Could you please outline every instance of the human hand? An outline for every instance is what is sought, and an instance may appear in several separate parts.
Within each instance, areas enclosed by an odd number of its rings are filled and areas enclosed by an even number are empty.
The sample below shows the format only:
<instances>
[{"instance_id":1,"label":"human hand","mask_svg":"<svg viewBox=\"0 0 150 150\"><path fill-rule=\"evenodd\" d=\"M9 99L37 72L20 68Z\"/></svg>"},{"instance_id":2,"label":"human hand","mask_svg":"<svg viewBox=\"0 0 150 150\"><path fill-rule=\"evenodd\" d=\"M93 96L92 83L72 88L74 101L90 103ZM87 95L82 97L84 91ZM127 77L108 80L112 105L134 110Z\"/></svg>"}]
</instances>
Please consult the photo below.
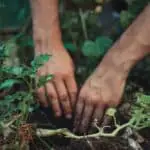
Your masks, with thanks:
<instances>
[{"instance_id":1,"label":"human hand","mask_svg":"<svg viewBox=\"0 0 150 150\"><path fill-rule=\"evenodd\" d=\"M47 107L50 105L51 105L56 117L60 117L63 113L63 111L66 117L66 118L70 119L72 116L72 108L74 104L76 97L77 89L76 82L74 76L74 68L73 63L71 58L63 46L57 46L57 48L55 47L57 49L50 49L48 53L52 56L48 62L38 70L38 76L43 76L49 74L55 75L54 76L54 78L45 85L37 90L37 94L39 99L40 104L45 107ZM36 54L38 51L38 54L43 53L41 49L41 51L36 50Z\"/></svg>"},{"instance_id":2,"label":"human hand","mask_svg":"<svg viewBox=\"0 0 150 150\"><path fill-rule=\"evenodd\" d=\"M75 126L75 131L78 131L83 133L87 131L88 127L93 123L95 119L100 123L101 123L105 113L106 108L115 107L120 103L126 81L126 77L124 78L125 77L114 71L113 68L104 73L103 70L99 71L98 70L93 73L88 79L83 86L79 94L79 96L76 107L75 119L74 128Z\"/></svg>"}]
</instances>

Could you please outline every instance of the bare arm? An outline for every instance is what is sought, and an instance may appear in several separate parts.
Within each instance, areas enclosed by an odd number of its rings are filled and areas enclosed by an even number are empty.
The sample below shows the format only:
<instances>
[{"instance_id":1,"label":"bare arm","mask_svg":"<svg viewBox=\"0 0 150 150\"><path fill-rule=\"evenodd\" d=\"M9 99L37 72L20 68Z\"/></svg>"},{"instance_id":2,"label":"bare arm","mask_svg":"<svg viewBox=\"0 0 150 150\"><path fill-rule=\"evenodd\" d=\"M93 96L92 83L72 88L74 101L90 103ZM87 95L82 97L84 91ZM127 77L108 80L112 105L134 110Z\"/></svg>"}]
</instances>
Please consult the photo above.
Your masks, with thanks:
<instances>
[{"instance_id":1,"label":"bare arm","mask_svg":"<svg viewBox=\"0 0 150 150\"><path fill-rule=\"evenodd\" d=\"M119 39L113 46L105 57L103 61L100 65L102 65L102 63L109 62L111 65L114 64L114 67L119 67L120 71L127 71L127 74L134 65L145 56L150 53L150 11L150 5L148 5L138 17L133 22L129 27L122 35ZM121 60L120 61L119 63L117 59Z\"/></svg>"},{"instance_id":2,"label":"bare arm","mask_svg":"<svg viewBox=\"0 0 150 150\"><path fill-rule=\"evenodd\" d=\"M43 87L39 89L38 88L37 94L39 98L39 102L40 102L42 106L46 107L50 105L51 105L54 111L54 114L58 117L59 117L64 114L67 118L71 118L72 116L72 106L75 100L77 91L77 88L74 76L74 68L73 63L71 58L63 46L63 44L61 38L61 33L59 25L58 2L58 0L30 0L32 12L33 24L33 34L35 46L35 55L37 55L43 53L48 53L52 55L52 57L44 66L40 68L38 72L38 76L42 76L48 74L53 74L54 76L53 80L49 82Z\"/></svg>"},{"instance_id":3,"label":"bare arm","mask_svg":"<svg viewBox=\"0 0 150 150\"><path fill-rule=\"evenodd\" d=\"M76 107L75 125L75 129L82 132L87 130L88 126L91 122L91 117L94 121L96 119L100 123L103 117L105 110L110 107L116 107L120 104L127 78L129 72L134 65L141 59L145 56L150 53L150 6L149 4L122 35L105 56L104 58L92 75L87 79L80 92Z\"/></svg>"},{"instance_id":4,"label":"bare arm","mask_svg":"<svg viewBox=\"0 0 150 150\"><path fill-rule=\"evenodd\" d=\"M30 0L32 10L33 22L34 36L36 41L41 42L41 35L46 36L50 39L51 43L49 44L55 46L59 44L63 44L61 42L61 33L59 25L59 21L58 6L58 0Z\"/></svg>"}]
</instances>

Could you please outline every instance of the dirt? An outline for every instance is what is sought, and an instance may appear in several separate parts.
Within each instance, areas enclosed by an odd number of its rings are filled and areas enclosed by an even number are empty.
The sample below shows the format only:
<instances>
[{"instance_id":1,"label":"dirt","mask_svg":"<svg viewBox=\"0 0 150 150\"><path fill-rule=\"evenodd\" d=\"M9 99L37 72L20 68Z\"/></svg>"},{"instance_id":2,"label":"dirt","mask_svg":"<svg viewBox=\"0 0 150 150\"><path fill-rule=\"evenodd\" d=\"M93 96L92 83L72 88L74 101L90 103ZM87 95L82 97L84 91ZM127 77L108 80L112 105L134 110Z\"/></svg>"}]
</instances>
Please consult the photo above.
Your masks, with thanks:
<instances>
[{"instance_id":1,"label":"dirt","mask_svg":"<svg viewBox=\"0 0 150 150\"><path fill-rule=\"evenodd\" d=\"M118 138L111 140L113 139L107 139L101 138L103 139L96 139L82 140L78 141L74 140L66 141L63 139L57 141L57 143L54 143L50 146L52 147L56 150L132 150L129 146L125 140L121 139L121 140ZM33 144L31 144L31 150L47 150L47 148L42 144L38 140ZM61 143L58 144L58 142L59 142L61 141ZM48 138L47 140L45 139L48 143ZM63 141L63 144L62 142Z\"/></svg>"},{"instance_id":2,"label":"dirt","mask_svg":"<svg viewBox=\"0 0 150 150\"><path fill-rule=\"evenodd\" d=\"M127 140L119 136L114 138L106 138L92 139L74 140L68 139L62 138L64 137L56 136L58 137L41 138L43 139L36 138L30 145L30 150L48 150L48 148L45 143L47 143L50 147L55 149L56 150L136 150L132 148L131 148L128 143ZM30 121L35 122L39 124L39 127L46 128L48 127L53 128L62 128L67 127L70 129L72 129L72 122L71 120L67 120L63 118L59 120L54 119L54 118L50 110L51 109L47 109L43 111L45 112L41 111L41 110L36 112L35 114L30 116ZM142 149L144 150L150 150L150 134L149 136L150 130L148 129L146 129L141 132L141 134L143 139L145 140L141 142ZM49 119L45 113L49 114ZM135 139L137 138L132 137Z\"/></svg>"}]
</instances>

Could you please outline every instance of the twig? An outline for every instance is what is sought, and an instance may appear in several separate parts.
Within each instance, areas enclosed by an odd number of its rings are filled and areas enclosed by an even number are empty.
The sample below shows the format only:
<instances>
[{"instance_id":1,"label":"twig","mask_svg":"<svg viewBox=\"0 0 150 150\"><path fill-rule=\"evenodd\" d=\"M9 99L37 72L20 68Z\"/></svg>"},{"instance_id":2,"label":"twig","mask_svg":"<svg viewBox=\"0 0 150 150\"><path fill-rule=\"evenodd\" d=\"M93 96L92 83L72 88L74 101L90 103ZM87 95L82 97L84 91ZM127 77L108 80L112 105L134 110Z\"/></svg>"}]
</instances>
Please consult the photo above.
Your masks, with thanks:
<instances>
[{"instance_id":1,"label":"twig","mask_svg":"<svg viewBox=\"0 0 150 150\"><path fill-rule=\"evenodd\" d=\"M84 37L87 41L88 37L87 30L85 19L85 16L83 15L85 15L82 10L83 9L79 8L79 13L81 20L82 28L84 36Z\"/></svg>"}]
</instances>

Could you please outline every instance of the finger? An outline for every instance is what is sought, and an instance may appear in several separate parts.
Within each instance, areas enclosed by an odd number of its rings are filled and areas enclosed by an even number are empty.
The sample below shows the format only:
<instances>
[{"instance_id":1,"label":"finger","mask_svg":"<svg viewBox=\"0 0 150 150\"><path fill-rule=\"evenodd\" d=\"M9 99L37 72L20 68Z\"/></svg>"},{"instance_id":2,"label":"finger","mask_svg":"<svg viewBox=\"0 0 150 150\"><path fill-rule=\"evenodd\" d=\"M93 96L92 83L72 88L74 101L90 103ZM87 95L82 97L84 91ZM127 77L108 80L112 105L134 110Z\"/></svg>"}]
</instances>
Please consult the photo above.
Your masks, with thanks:
<instances>
[{"instance_id":1,"label":"finger","mask_svg":"<svg viewBox=\"0 0 150 150\"><path fill-rule=\"evenodd\" d=\"M112 119L112 117L107 115L105 115L103 121L101 125L101 127L107 126L111 123Z\"/></svg>"},{"instance_id":2,"label":"finger","mask_svg":"<svg viewBox=\"0 0 150 150\"><path fill-rule=\"evenodd\" d=\"M39 98L39 103L44 107L48 107L48 103L46 97L45 88L43 87L39 88L38 88L36 92L37 94L38 100Z\"/></svg>"},{"instance_id":3,"label":"finger","mask_svg":"<svg viewBox=\"0 0 150 150\"><path fill-rule=\"evenodd\" d=\"M93 115L94 106L88 104L86 105L85 106L84 111L82 117L80 127L79 129L80 133L85 133L87 130L89 126L89 122L91 121L92 113Z\"/></svg>"},{"instance_id":4,"label":"finger","mask_svg":"<svg viewBox=\"0 0 150 150\"><path fill-rule=\"evenodd\" d=\"M108 126L112 121L114 119L112 115L109 115L108 110L110 110L110 113L116 113L114 112L113 112L109 109L117 108L115 107L118 106L114 103L112 104L110 104L106 107L108 108L110 108L106 110L104 118L102 123L101 126ZM117 120L114 120L114 123L117 123L115 121ZM116 110L117 109L115 109L115 110Z\"/></svg>"},{"instance_id":5,"label":"finger","mask_svg":"<svg viewBox=\"0 0 150 150\"><path fill-rule=\"evenodd\" d=\"M84 101L81 97L77 103L75 113L74 127L74 132L76 132L77 131L80 124L80 122L82 117L82 113L84 110Z\"/></svg>"},{"instance_id":6,"label":"finger","mask_svg":"<svg viewBox=\"0 0 150 150\"><path fill-rule=\"evenodd\" d=\"M66 118L71 119L72 118L72 114L71 103L70 103L68 94L64 83L62 80L57 79L55 82L55 85L57 93L59 97L60 102L64 111L64 113L66 117Z\"/></svg>"},{"instance_id":7,"label":"finger","mask_svg":"<svg viewBox=\"0 0 150 150\"><path fill-rule=\"evenodd\" d=\"M62 114L61 108L59 103L57 94L55 88L52 83L51 84L50 82L46 84L46 88L48 100L51 105L56 117L60 117Z\"/></svg>"},{"instance_id":8,"label":"finger","mask_svg":"<svg viewBox=\"0 0 150 150\"><path fill-rule=\"evenodd\" d=\"M99 124L103 121L102 120L104 113L104 106L102 105L101 105L97 106L97 108L95 110L92 118L93 122L97 122L97 125L101 125Z\"/></svg>"},{"instance_id":9,"label":"finger","mask_svg":"<svg viewBox=\"0 0 150 150\"><path fill-rule=\"evenodd\" d=\"M68 91L71 102L72 107L72 109L74 105L75 105L77 93L77 85L74 77L70 77L66 79L65 82L67 88L67 92Z\"/></svg>"}]
</instances>

